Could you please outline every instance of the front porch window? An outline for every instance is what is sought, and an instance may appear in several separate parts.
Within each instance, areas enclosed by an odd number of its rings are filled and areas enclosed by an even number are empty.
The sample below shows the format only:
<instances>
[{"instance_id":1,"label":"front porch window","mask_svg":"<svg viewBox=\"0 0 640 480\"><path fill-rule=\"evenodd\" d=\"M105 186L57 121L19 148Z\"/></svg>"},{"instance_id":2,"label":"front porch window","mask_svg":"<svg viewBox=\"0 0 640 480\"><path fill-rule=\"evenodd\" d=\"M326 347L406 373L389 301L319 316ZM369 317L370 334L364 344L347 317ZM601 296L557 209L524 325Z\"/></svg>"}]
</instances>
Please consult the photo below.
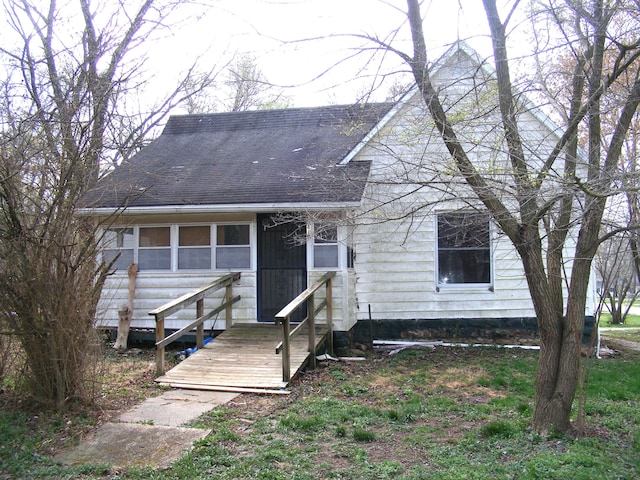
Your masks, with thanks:
<instances>
[{"instance_id":1,"label":"front porch window","mask_svg":"<svg viewBox=\"0 0 640 480\"><path fill-rule=\"evenodd\" d=\"M218 225L216 239L216 269L234 269L249 268L251 263L250 238L250 230L249 225L243 224L236 225Z\"/></svg>"},{"instance_id":2,"label":"front porch window","mask_svg":"<svg viewBox=\"0 0 640 480\"><path fill-rule=\"evenodd\" d=\"M204 226L179 226L178 245L178 269L205 270L211 269L212 264L211 259L212 255L211 246L211 228L208 224Z\"/></svg>"},{"instance_id":3,"label":"front porch window","mask_svg":"<svg viewBox=\"0 0 640 480\"><path fill-rule=\"evenodd\" d=\"M139 234L138 265L141 270L171 270L171 234L170 227L166 227L140 227Z\"/></svg>"},{"instance_id":4,"label":"front porch window","mask_svg":"<svg viewBox=\"0 0 640 480\"><path fill-rule=\"evenodd\" d=\"M125 227L117 227L105 229L102 241L105 246L103 253L103 261L106 263L114 262L112 266L115 270L126 270L130 264L134 263L134 229Z\"/></svg>"},{"instance_id":5,"label":"front porch window","mask_svg":"<svg viewBox=\"0 0 640 480\"><path fill-rule=\"evenodd\" d=\"M252 257L251 228L249 223L236 224L165 225L157 226L110 227L103 229L102 241L102 260L107 263L113 261L113 269L124 273L132 263L137 263L140 271L172 271L176 272L250 269Z\"/></svg>"},{"instance_id":6,"label":"front porch window","mask_svg":"<svg viewBox=\"0 0 640 480\"><path fill-rule=\"evenodd\" d=\"M314 268L338 268L339 264L339 253L337 227L324 225L314 224L313 248Z\"/></svg>"}]
</instances>

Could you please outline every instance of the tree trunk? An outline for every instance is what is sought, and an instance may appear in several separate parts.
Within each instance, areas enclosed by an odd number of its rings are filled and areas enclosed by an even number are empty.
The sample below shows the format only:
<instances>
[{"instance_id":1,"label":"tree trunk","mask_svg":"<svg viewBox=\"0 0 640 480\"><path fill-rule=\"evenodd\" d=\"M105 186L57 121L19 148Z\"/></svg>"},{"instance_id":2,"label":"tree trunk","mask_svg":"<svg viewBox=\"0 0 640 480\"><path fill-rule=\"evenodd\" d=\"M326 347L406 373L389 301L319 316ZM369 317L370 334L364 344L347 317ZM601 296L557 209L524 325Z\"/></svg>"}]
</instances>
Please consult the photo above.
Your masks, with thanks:
<instances>
[{"instance_id":1,"label":"tree trunk","mask_svg":"<svg viewBox=\"0 0 640 480\"><path fill-rule=\"evenodd\" d=\"M535 386L535 402L533 418L533 428L540 433L547 433L552 429L564 432L571 431L570 415L579 380L581 352L587 294L590 276L592 259L595 253L594 244L590 236L594 232L593 228L583 226L576 248L576 254L572 269L567 305L566 316L558 315L552 308L553 293L546 302L541 292L537 290L536 284L543 279L532 278L533 282L529 281L530 288L536 309L540 334L540 355ZM525 272L533 271L525 265ZM550 308L544 308L548 302Z\"/></svg>"},{"instance_id":2,"label":"tree trunk","mask_svg":"<svg viewBox=\"0 0 640 480\"><path fill-rule=\"evenodd\" d=\"M569 327L572 323L558 311L556 288L562 288L560 283L550 282L545 271L539 231L533 226L523 230L523 237L517 246L522 261L538 322L540 341L540 354L535 383L535 403L532 423L535 430L541 433L545 433L554 428L560 431L570 431L570 414L578 380L580 353L580 343ZM588 281L589 275L585 275Z\"/></svg>"}]
</instances>

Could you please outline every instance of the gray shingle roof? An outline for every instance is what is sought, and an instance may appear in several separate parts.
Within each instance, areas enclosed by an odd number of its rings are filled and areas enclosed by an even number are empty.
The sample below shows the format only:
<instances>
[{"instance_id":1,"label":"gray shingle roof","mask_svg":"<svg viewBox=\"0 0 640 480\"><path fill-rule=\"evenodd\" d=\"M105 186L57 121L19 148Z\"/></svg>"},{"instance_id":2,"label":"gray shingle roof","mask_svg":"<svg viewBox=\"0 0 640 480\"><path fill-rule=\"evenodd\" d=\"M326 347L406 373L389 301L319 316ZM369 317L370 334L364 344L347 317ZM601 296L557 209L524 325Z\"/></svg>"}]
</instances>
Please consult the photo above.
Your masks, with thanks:
<instances>
[{"instance_id":1,"label":"gray shingle roof","mask_svg":"<svg viewBox=\"0 0 640 480\"><path fill-rule=\"evenodd\" d=\"M346 166L336 166L389 111L393 103L305 108L198 115L172 116L160 136L128 161L121 165L99 182L98 187L87 195L82 203L84 208L105 208L159 206L222 205L256 203L260 204L348 202L360 200L369 169L368 162L351 162Z\"/></svg>"}]
</instances>

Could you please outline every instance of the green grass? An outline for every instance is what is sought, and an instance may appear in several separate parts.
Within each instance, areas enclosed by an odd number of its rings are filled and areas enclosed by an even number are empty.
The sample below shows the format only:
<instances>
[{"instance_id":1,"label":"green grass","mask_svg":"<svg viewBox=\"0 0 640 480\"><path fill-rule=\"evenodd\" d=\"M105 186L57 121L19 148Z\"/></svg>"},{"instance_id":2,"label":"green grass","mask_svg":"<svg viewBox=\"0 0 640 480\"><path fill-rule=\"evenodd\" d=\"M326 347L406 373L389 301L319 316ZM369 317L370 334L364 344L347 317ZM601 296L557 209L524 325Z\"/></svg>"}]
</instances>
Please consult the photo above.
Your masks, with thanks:
<instances>
[{"instance_id":1,"label":"green grass","mask_svg":"<svg viewBox=\"0 0 640 480\"><path fill-rule=\"evenodd\" d=\"M630 353L618 358L595 361L591 372L590 395L586 408L589 435L579 439L557 433L543 438L530 429L537 352L488 348L466 349L408 349L396 355L354 364L331 364L304 375L288 397L263 397L246 395L201 417L193 424L213 431L167 470L135 469L110 472L103 466L63 468L41 454L48 442L64 429L65 421L40 419L36 425L24 413L0 411L0 478L157 479L207 478L220 479L523 479L640 479L640 361Z\"/></svg>"},{"instance_id":2,"label":"green grass","mask_svg":"<svg viewBox=\"0 0 640 480\"><path fill-rule=\"evenodd\" d=\"M625 324L611 324L611 314L603 312L600 316L600 326L608 328L626 328L631 327L640 328L640 315L632 314L628 314L625 318Z\"/></svg>"}]
</instances>

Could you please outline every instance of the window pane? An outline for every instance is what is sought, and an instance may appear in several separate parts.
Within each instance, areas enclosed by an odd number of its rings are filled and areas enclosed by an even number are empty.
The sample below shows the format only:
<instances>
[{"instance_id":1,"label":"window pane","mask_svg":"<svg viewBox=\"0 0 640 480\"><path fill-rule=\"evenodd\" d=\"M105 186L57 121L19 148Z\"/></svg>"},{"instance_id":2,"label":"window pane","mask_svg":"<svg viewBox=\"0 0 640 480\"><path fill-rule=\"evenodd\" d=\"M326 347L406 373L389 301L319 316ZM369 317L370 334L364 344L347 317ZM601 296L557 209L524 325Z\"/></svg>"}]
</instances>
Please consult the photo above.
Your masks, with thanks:
<instances>
[{"instance_id":1,"label":"window pane","mask_svg":"<svg viewBox=\"0 0 640 480\"><path fill-rule=\"evenodd\" d=\"M190 226L186 227L179 227L179 246L206 246L210 245L210 238L211 228L208 226Z\"/></svg>"},{"instance_id":2,"label":"window pane","mask_svg":"<svg viewBox=\"0 0 640 480\"><path fill-rule=\"evenodd\" d=\"M250 245L250 232L249 225L218 225L217 230L217 245Z\"/></svg>"},{"instance_id":3,"label":"window pane","mask_svg":"<svg viewBox=\"0 0 640 480\"><path fill-rule=\"evenodd\" d=\"M111 267L116 270L125 270L133 263L134 253L134 232L133 228L127 228L115 227L106 229L102 240L105 248L103 252L103 261L108 264L116 258L115 262Z\"/></svg>"},{"instance_id":4,"label":"window pane","mask_svg":"<svg viewBox=\"0 0 640 480\"><path fill-rule=\"evenodd\" d=\"M250 267L250 247L216 247L216 269L225 269L248 268Z\"/></svg>"},{"instance_id":5,"label":"window pane","mask_svg":"<svg viewBox=\"0 0 640 480\"><path fill-rule=\"evenodd\" d=\"M314 243L337 243L337 226L329 226L318 224L314 224Z\"/></svg>"},{"instance_id":6,"label":"window pane","mask_svg":"<svg viewBox=\"0 0 640 480\"><path fill-rule=\"evenodd\" d=\"M171 248L156 248L154 249L140 249L138 256L140 270L167 270L171 268Z\"/></svg>"},{"instance_id":7,"label":"window pane","mask_svg":"<svg viewBox=\"0 0 640 480\"><path fill-rule=\"evenodd\" d=\"M178 251L178 269L211 269L211 248L207 247L208 248L180 248Z\"/></svg>"},{"instance_id":8,"label":"window pane","mask_svg":"<svg viewBox=\"0 0 640 480\"><path fill-rule=\"evenodd\" d=\"M326 267L338 267L338 245L315 245L314 250L314 266L319 268Z\"/></svg>"},{"instance_id":9,"label":"window pane","mask_svg":"<svg viewBox=\"0 0 640 480\"><path fill-rule=\"evenodd\" d=\"M439 271L438 283L443 284L486 283L491 283L489 249L483 250L462 250L458 251L452 250L441 251L438 253Z\"/></svg>"},{"instance_id":10,"label":"window pane","mask_svg":"<svg viewBox=\"0 0 640 480\"><path fill-rule=\"evenodd\" d=\"M141 227L139 234L139 247L166 247L170 246L170 227Z\"/></svg>"},{"instance_id":11,"label":"window pane","mask_svg":"<svg viewBox=\"0 0 640 480\"><path fill-rule=\"evenodd\" d=\"M440 248L468 248L489 247L489 224L487 215L472 213L451 213L438 216L438 244Z\"/></svg>"},{"instance_id":12,"label":"window pane","mask_svg":"<svg viewBox=\"0 0 640 480\"><path fill-rule=\"evenodd\" d=\"M103 258L104 262L108 264L110 262L119 254L120 255L115 262L112 267L113 269L118 270L125 270L133 263L134 253L133 249L105 249L103 253Z\"/></svg>"},{"instance_id":13,"label":"window pane","mask_svg":"<svg viewBox=\"0 0 640 480\"><path fill-rule=\"evenodd\" d=\"M103 241L105 247L110 249L123 248L133 248L133 228L110 228L105 230Z\"/></svg>"}]
</instances>

